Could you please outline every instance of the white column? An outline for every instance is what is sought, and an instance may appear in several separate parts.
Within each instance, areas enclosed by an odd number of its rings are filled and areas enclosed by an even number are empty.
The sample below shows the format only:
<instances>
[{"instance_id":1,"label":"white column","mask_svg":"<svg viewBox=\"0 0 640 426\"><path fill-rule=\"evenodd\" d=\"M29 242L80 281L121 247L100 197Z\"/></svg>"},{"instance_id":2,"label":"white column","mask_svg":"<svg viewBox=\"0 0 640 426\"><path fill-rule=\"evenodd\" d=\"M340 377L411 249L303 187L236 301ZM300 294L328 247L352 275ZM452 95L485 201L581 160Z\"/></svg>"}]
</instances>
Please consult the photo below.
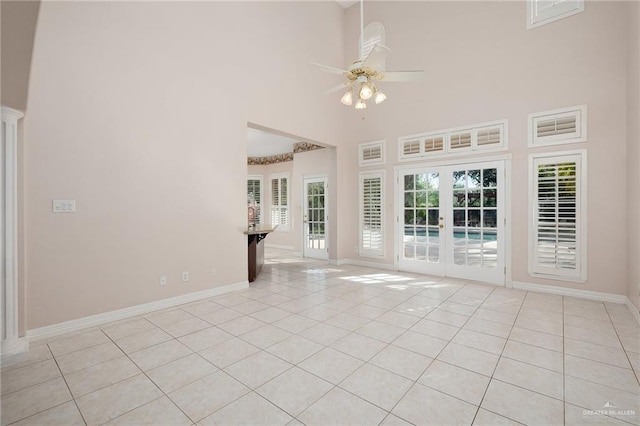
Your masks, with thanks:
<instances>
[{"instance_id":1,"label":"white column","mask_svg":"<svg viewBox=\"0 0 640 426\"><path fill-rule=\"evenodd\" d=\"M0 294L0 304L2 308L2 318L1 363L4 365L17 362L28 357L28 341L24 338L20 338L18 332L18 244L17 184L18 136L18 121L24 116L22 112L2 106L1 111L2 160L0 164L0 175L2 179L2 207L0 211L0 222L2 226L2 241L0 245L0 251L2 255L2 271L1 275L2 287Z\"/></svg>"}]
</instances>

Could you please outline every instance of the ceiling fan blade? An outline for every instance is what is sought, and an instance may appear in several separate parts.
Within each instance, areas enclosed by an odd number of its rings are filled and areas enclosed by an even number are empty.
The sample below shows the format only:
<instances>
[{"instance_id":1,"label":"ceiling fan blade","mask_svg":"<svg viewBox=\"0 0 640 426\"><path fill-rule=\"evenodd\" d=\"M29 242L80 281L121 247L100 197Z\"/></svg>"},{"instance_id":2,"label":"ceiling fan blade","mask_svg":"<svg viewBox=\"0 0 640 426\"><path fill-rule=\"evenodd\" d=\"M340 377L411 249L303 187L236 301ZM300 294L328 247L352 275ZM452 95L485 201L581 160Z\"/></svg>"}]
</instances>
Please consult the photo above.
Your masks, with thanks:
<instances>
[{"instance_id":1,"label":"ceiling fan blade","mask_svg":"<svg viewBox=\"0 0 640 426\"><path fill-rule=\"evenodd\" d=\"M312 65L318 67L324 71L327 72L339 75L344 75L349 72L338 68L332 67L325 65L317 63L312 63Z\"/></svg>"},{"instance_id":2,"label":"ceiling fan blade","mask_svg":"<svg viewBox=\"0 0 640 426\"><path fill-rule=\"evenodd\" d=\"M423 70L414 70L410 71L399 71L383 72L381 77L379 78L381 81L398 82L410 82L423 80L422 79L424 72Z\"/></svg>"},{"instance_id":3,"label":"ceiling fan blade","mask_svg":"<svg viewBox=\"0 0 640 426\"><path fill-rule=\"evenodd\" d=\"M377 44L372 49L367 58L363 61L362 66L364 68L370 68L374 69L378 71L382 71L384 67L386 57L391 53L391 49L383 45Z\"/></svg>"},{"instance_id":4,"label":"ceiling fan blade","mask_svg":"<svg viewBox=\"0 0 640 426\"><path fill-rule=\"evenodd\" d=\"M353 83L349 82L345 82L336 86L325 91L325 94L328 94L333 93L339 91L348 87Z\"/></svg>"}]
</instances>

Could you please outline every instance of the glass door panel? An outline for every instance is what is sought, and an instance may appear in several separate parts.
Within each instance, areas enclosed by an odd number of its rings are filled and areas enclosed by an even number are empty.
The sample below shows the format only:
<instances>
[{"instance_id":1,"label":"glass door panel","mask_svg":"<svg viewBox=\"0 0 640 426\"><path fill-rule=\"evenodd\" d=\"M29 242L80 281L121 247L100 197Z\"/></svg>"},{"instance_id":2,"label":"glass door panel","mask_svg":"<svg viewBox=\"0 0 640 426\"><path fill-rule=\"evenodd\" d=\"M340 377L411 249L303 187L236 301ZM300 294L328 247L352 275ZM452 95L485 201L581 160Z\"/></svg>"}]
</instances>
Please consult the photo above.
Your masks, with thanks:
<instances>
[{"instance_id":1,"label":"glass door panel","mask_svg":"<svg viewBox=\"0 0 640 426\"><path fill-rule=\"evenodd\" d=\"M504 191L503 187L504 165L503 161L436 168L425 168L400 171L398 178L398 244L398 267L403 270L440 275L445 275L504 284L504 226L498 226L504 223Z\"/></svg>"},{"instance_id":2,"label":"glass door panel","mask_svg":"<svg viewBox=\"0 0 640 426\"><path fill-rule=\"evenodd\" d=\"M304 213L304 244L303 248L305 257L310 257L320 259L328 259L326 235L326 182L323 177L318 179L304 179L304 198L306 203L306 207Z\"/></svg>"},{"instance_id":3,"label":"glass door panel","mask_svg":"<svg viewBox=\"0 0 640 426\"><path fill-rule=\"evenodd\" d=\"M450 206L453 214L448 226L451 242L447 247L448 258L447 273L457 277L500 283L504 283L504 261L502 235L503 228L498 229L499 217L502 217L503 191L502 184L499 185L498 178L503 176L503 163L491 163L493 164L470 165L448 168L447 173L450 178L451 202Z\"/></svg>"},{"instance_id":4,"label":"glass door panel","mask_svg":"<svg viewBox=\"0 0 640 426\"><path fill-rule=\"evenodd\" d=\"M423 270L427 273L442 274L442 249L440 203L440 170L435 170L405 171L401 176L402 198L401 213L398 219L402 221L399 231L402 237L400 254L398 261L403 269L419 272Z\"/></svg>"}]
</instances>

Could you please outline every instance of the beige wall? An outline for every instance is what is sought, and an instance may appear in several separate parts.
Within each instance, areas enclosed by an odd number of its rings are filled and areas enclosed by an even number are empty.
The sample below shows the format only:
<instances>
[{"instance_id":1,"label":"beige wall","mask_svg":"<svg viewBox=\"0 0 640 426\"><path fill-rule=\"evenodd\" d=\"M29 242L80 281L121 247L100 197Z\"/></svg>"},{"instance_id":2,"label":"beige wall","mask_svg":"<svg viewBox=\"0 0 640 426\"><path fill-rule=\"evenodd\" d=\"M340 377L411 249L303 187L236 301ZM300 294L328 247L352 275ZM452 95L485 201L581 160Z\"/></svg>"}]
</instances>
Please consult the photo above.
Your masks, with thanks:
<instances>
[{"instance_id":1,"label":"beige wall","mask_svg":"<svg viewBox=\"0 0 640 426\"><path fill-rule=\"evenodd\" d=\"M249 121L330 144L338 144L343 118L332 100L319 94L333 83L332 77L312 70L309 62L341 63L343 10L334 2L277 3L211 2L44 2L41 7L34 48L26 125L29 135L25 152L27 195L27 327L31 329L99 313L246 280L246 126ZM51 199L76 199L78 212L74 214L52 214ZM181 271L190 271L189 283L178 282ZM168 285L159 287L159 275L168 275ZM311 100L300 93L320 93ZM210 276L211 267L217 268L217 276Z\"/></svg>"},{"instance_id":2,"label":"beige wall","mask_svg":"<svg viewBox=\"0 0 640 426\"><path fill-rule=\"evenodd\" d=\"M628 33L627 38L628 42L627 47L628 60L627 75L627 159L628 177L627 182L628 222L628 249L629 281L628 296L635 306L640 309L640 247L640 173L638 169L640 165L640 3L632 1L628 3L627 25Z\"/></svg>"},{"instance_id":3,"label":"beige wall","mask_svg":"<svg viewBox=\"0 0 640 426\"><path fill-rule=\"evenodd\" d=\"M311 61L344 67L355 58L359 24L358 6L343 11L335 2L171 2L44 2L41 7L34 46L25 130L26 198L27 325L29 329L246 280L246 124L250 122L334 146L327 169L335 181L331 260L354 258L358 234L357 143L387 139L387 213L393 214L393 173L398 136L505 118L509 119L509 146L513 159L512 234L513 280L619 294L630 294L627 273L627 232L638 202L626 206L627 180L627 153L634 150L629 116L635 103L627 95L629 74L638 68L628 61L627 43L630 5L616 2L589 2L585 13L532 30L525 30L525 2L370 2L365 5L366 21L381 20L387 29L387 43L392 50L386 69L426 69L422 83L380 85L388 95L388 101L359 113L338 103L340 93L325 97L321 93L341 80L308 67ZM585 103L589 106L589 142L556 149L588 148L589 282L582 284L534 279L527 274L527 163L526 118L528 113ZM77 199L77 214L51 214L51 199ZM387 264L393 264L393 223L387 221ZM190 283L178 283L181 271L190 271ZM167 287L157 285L160 274L170 277Z\"/></svg>"},{"instance_id":4,"label":"beige wall","mask_svg":"<svg viewBox=\"0 0 640 426\"><path fill-rule=\"evenodd\" d=\"M386 27L386 43L393 50L386 63L387 70L425 69L423 82L406 84L379 84L388 96L386 103L368 108L364 113L348 110L350 135L355 135L351 142L349 155L338 160L339 172L348 174L348 181L341 178L340 205L350 204L357 210L352 200L357 199L357 143L382 139L387 141L387 177L393 176L393 166L397 160L397 137L406 135L501 119L509 119L509 151L512 155L512 242L512 277L514 281L558 286L623 295L627 294L626 129L627 5L623 2L588 2L586 12L533 30L527 30L525 2L370 2L365 6L365 22L380 20ZM559 146L548 151L584 148L588 149L588 281L583 284L533 278L528 275L528 154L548 149L527 149L527 117L529 113L571 106L587 104L589 109L589 139L587 143ZM357 245L357 214L346 209L341 216L340 228L353 230L340 239L339 257L354 257L353 247ZM356 57L359 10L353 6L347 12L346 52L348 56ZM386 189L388 194L387 217L393 217L393 179L388 178ZM386 263L393 264L393 238L387 238ZM388 219L386 228L387 236L393 236L393 223Z\"/></svg>"}]
</instances>

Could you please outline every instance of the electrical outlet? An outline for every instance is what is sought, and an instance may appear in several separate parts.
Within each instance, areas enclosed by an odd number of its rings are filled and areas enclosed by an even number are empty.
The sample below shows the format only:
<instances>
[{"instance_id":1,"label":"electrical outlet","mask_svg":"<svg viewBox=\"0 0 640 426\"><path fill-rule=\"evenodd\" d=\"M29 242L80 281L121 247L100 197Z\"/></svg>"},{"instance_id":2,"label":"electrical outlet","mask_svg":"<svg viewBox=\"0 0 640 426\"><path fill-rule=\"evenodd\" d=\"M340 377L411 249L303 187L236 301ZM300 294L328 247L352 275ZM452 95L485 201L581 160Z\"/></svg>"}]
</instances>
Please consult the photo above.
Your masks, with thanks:
<instances>
[{"instance_id":1,"label":"electrical outlet","mask_svg":"<svg viewBox=\"0 0 640 426\"><path fill-rule=\"evenodd\" d=\"M211 276L215 276L217 272L215 267L211 268Z\"/></svg>"},{"instance_id":2,"label":"electrical outlet","mask_svg":"<svg viewBox=\"0 0 640 426\"><path fill-rule=\"evenodd\" d=\"M189 281L189 272L183 272L182 275L182 282L186 282Z\"/></svg>"},{"instance_id":3,"label":"electrical outlet","mask_svg":"<svg viewBox=\"0 0 640 426\"><path fill-rule=\"evenodd\" d=\"M163 275L162 277L161 275L159 281L161 286L163 286L167 284L167 279L166 275Z\"/></svg>"}]
</instances>

